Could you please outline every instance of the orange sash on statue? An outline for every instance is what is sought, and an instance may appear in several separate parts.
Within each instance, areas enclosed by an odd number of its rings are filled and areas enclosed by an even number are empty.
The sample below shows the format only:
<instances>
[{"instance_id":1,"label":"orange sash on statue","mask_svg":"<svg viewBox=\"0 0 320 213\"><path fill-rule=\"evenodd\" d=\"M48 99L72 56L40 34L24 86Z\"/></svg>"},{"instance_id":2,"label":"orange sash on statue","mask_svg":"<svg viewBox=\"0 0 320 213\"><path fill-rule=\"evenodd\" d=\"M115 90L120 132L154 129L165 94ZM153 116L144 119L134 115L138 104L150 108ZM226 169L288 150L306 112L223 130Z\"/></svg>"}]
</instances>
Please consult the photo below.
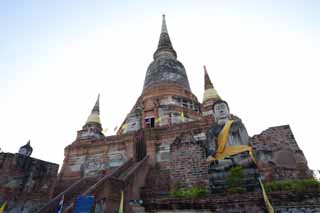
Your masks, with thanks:
<instances>
[{"instance_id":1,"label":"orange sash on statue","mask_svg":"<svg viewBox=\"0 0 320 213\"><path fill-rule=\"evenodd\" d=\"M256 163L255 159L253 155L252 147L251 147L248 145L240 145L226 146L228 139L230 128L233 122L233 120L227 120L227 121L222 130L218 136L218 147L217 151L215 155L208 159L208 161L217 160L222 160L226 157L236 154L246 151L249 151L249 153L254 163Z\"/></svg>"}]
</instances>

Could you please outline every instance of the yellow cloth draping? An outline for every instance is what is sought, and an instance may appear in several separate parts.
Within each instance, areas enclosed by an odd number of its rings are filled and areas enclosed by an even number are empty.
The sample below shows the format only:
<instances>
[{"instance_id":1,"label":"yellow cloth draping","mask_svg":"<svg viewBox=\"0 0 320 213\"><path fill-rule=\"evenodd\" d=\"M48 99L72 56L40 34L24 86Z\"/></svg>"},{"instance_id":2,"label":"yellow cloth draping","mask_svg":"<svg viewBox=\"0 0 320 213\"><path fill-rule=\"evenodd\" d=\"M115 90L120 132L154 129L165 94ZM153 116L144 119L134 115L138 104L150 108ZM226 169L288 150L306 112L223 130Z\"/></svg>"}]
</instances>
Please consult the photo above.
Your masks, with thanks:
<instances>
[{"instance_id":1,"label":"yellow cloth draping","mask_svg":"<svg viewBox=\"0 0 320 213\"><path fill-rule=\"evenodd\" d=\"M255 159L253 155L252 149L253 148L247 145L236 145L234 146L229 146L225 147L223 152L222 153L218 153L217 151L216 155L212 158L215 160L222 160L226 157L230 156L243 152L248 151L253 161L255 162Z\"/></svg>"},{"instance_id":2,"label":"yellow cloth draping","mask_svg":"<svg viewBox=\"0 0 320 213\"><path fill-rule=\"evenodd\" d=\"M118 213L124 213L124 198L123 191L121 191L121 199Z\"/></svg>"},{"instance_id":3,"label":"yellow cloth draping","mask_svg":"<svg viewBox=\"0 0 320 213\"><path fill-rule=\"evenodd\" d=\"M225 145L226 145L230 129L231 126L233 122L233 120L227 120L227 121L224 126L222 130L218 136L218 146L217 153L223 153L224 149L225 149Z\"/></svg>"},{"instance_id":4,"label":"yellow cloth draping","mask_svg":"<svg viewBox=\"0 0 320 213\"><path fill-rule=\"evenodd\" d=\"M2 205L0 209L0 213L3 213L7 203L6 200Z\"/></svg>"},{"instance_id":5,"label":"yellow cloth draping","mask_svg":"<svg viewBox=\"0 0 320 213\"><path fill-rule=\"evenodd\" d=\"M265 191L264 185L263 184L260 178L259 179L260 187L261 187L264 200L268 213L274 213L274 210L271 204Z\"/></svg>"},{"instance_id":6,"label":"yellow cloth draping","mask_svg":"<svg viewBox=\"0 0 320 213\"><path fill-rule=\"evenodd\" d=\"M240 145L226 146L226 142L227 143L230 130L233 120L227 120L227 121L222 130L218 136L218 148L216 154L209 159L209 161L216 160L222 160L226 157L243 152L248 151L255 164L256 162L253 153L252 149L253 148L248 145Z\"/></svg>"}]
</instances>

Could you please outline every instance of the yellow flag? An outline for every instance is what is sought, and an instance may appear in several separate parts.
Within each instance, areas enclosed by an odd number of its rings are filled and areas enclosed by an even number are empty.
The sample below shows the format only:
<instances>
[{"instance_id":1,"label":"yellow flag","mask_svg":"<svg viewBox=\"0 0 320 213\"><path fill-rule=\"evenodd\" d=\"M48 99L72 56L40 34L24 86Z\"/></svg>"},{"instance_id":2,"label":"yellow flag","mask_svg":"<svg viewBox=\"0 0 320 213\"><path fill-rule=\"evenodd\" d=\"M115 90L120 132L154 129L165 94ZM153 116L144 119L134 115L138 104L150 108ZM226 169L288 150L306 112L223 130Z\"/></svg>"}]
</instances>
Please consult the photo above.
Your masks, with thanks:
<instances>
[{"instance_id":1,"label":"yellow flag","mask_svg":"<svg viewBox=\"0 0 320 213\"><path fill-rule=\"evenodd\" d=\"M2 205L0 209L0 213L3 213L7 203L6 200Z\"/></svg>"},{"instance_id":2,"label":"yellow flag","mask_svg":"<svg viewBox=\"0 0 320 213\"><path fill-rule=\"evenodd\" d=\"M185 119L184 114L185 113L181 112L181 116L180 116L182 121L183 123Z\"/></svg>"},{"instance_id":3,"label":"yellow flag","mask_svg":"<svg viewBox=\"0 0 320 213\"><path fill-rule=\"evenodd\" d=\"M119 209L119 213L123 213L124 211L124 200L123 191L121 191L121 199Z\"/></svg>"},{"instance_id":4,"label":"yellow flag","mask_svg":"<svg viewBox=\"0 0 320 213\"><path fill-rule=\"evenodd\" d=\"M160 116L156 118L155 121L156 123L160 123L161 121L161 116Z\"/></svg>"},{"instance_id":5,"label":"yellow flag","mask_svg":"<svg viewBox=\"0 0 320 213\"><path fill-rule=\"evenodd\" d=\"M122 125L121 129L126 129L128 126L128 124L126 123Z\"/></svg>"},{"instance_id":6,"label":"yellow flag","mask_svg":"<svg viewBox=\"0 0 320 213\"><path fill-rule=\"evenodd\" d=\"M265 191L264 186L260 178L259 179L260 187L261 187L264 200L268 213L274 213L274 210L269 200Z\"/></svg>"}]
</instances>

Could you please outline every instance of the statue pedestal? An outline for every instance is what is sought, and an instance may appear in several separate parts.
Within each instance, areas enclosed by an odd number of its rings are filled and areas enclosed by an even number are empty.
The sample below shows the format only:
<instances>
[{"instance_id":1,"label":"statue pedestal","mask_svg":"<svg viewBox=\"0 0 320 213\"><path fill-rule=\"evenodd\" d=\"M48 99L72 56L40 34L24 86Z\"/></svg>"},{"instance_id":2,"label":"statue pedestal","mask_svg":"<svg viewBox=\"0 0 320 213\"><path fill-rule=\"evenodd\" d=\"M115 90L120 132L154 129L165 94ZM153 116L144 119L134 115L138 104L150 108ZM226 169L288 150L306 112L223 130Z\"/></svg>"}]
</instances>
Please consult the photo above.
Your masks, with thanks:
<instances>
[{"instance_id":1,"label":"statue pedestal","mask_svg":"<svg viewBox=\"0 0 320 213\"><path fill-rule=\"evenodd\" d=\"M208 172L209 178L209 190L211 194L224 192L230 188L227 182L230 174L230 169L237 167L242 167L242 183L240 187L243 187L247 191L252 191L259 188L259 184L258 179L259 175L254 162L248 152L243 152L238 154L237 154L224 159L225 160L216 160L212 162L209 166Z\"/></svg>"}]
</instances>

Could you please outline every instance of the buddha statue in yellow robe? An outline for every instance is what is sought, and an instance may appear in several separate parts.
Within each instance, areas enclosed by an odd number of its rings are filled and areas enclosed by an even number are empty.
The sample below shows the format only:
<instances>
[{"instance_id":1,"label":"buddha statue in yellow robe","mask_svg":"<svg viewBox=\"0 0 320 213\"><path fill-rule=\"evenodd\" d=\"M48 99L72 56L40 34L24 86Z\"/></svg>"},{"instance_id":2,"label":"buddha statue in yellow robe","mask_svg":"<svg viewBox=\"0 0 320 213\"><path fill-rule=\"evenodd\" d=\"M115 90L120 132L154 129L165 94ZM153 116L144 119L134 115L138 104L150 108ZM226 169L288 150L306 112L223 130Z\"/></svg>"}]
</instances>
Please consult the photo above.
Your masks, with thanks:
<instances>
[{"instance_id":1,"label":"buddha statue in yellow robe","mask_svg":"<svg viewBox=\"0 0 320 213\"><path fill-rule=\"evenodd\" d=\"M209 188L211 193L221 192L225 191L228 187L226 180L230 169L238 166L242 167L245 176L244 181L244 188L251 191L258 184L257 179L258 175L252 150L249 144L249 137L245 127L241 120L237 118L231 118L227 102L220 100L213 104L213 113L215 121L209 129L207 133L207 142L206 146L207 150L207 159L210 163L209 168Z\"/></svg>"}]
</instances>

